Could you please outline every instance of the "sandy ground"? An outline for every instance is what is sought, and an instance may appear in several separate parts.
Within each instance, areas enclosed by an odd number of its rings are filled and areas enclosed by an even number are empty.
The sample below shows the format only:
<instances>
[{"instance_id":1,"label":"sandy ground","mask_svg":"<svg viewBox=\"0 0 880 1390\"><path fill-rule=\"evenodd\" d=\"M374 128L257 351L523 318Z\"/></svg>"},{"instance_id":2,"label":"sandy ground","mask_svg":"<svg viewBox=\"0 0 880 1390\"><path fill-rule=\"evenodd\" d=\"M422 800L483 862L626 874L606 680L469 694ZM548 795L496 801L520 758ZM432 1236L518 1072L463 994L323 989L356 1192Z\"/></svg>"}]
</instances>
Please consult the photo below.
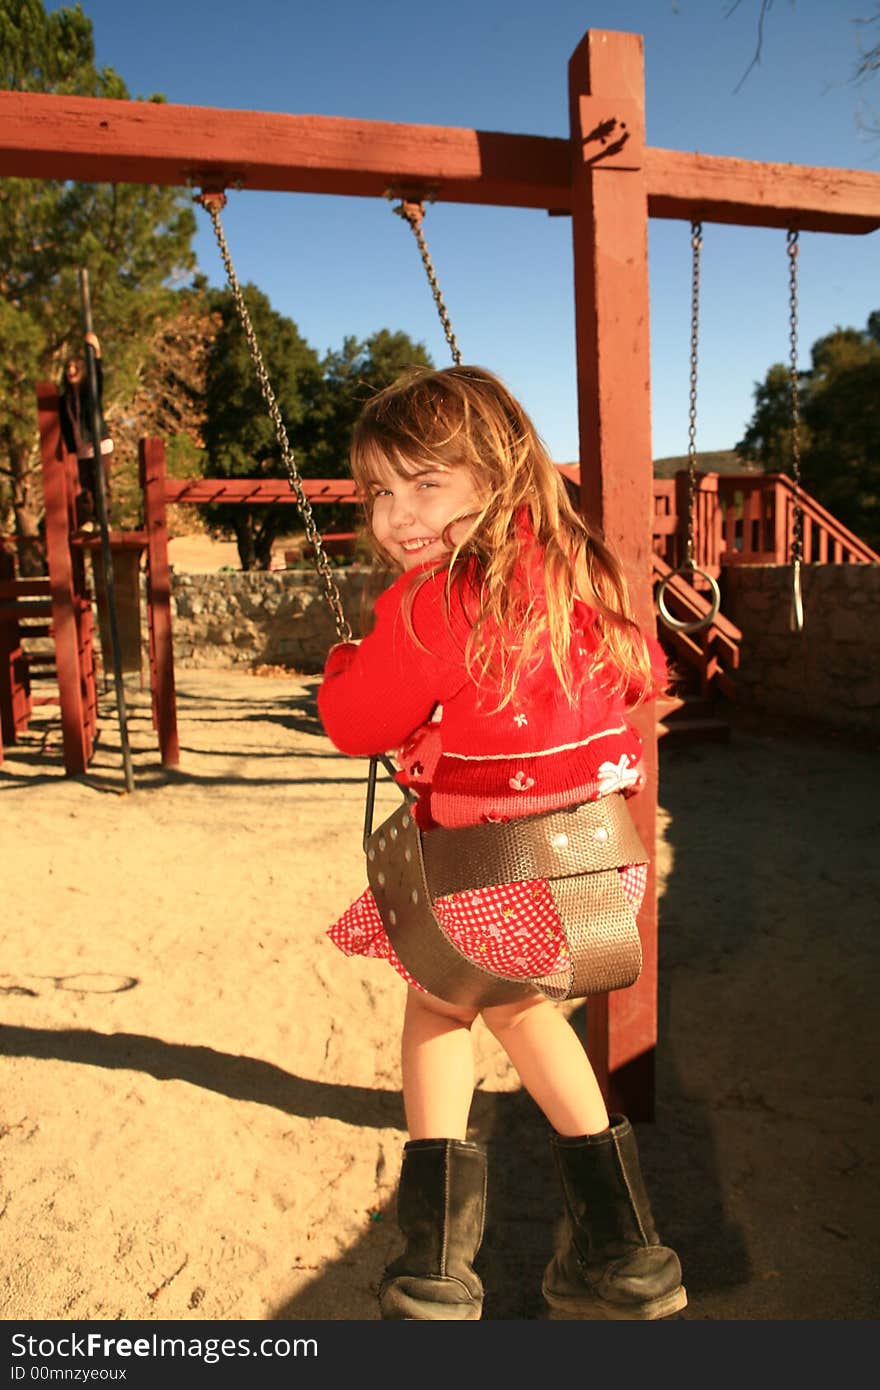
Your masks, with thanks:
<instances>
[{"instance_id":1,"label":"sandy ground","mask_svg":"<svg viewBox=\"0 0 880 1390\"><path fill-rule=\"evenodd\" d=\"M178 670L181 767L161 770L145 691L128 687L136 791L126 795L112 693L103 695L97 755L87 777L64 777L56 709L46 705L0 767L0 841L4 868L0 1215L4 1234L0 1302L3 1319L376 1319L375 1287L397 1246L392 1204L404 1131L397 1055L403 984L381 963L347 961L324 938L324 929L362 887L361 830L365 765L334 753L316 721L314 677ZM876 1319L878 1312L878 890L876 745L737 727L729 743L664 748L661 757L660 878L661 972L656 1121L636 1126L659 1229L683 1258L691 1319ZM492 1186L481 1260L488 1320L541 1319L540 1282L559 1208L544 1122L484 1027L478 1023L473 1135L489 1142ZM382 789L378 810L398 804L395 789ZM582 1027L584 1005L565 1006Z\"/></svg>"},{"instance_id":2,"label":"sandy ground","mask_svg":"<svg viewBox=\"0 0 880 1390\"><path fill-rule=\"evenodd\" d=\"M223 568L240 569L240 561L235 541L216 540L208 535L195 534L170 538L168 542L168 557L170 566L178 572L216 573Z\"/></svg>"}]
</instances>

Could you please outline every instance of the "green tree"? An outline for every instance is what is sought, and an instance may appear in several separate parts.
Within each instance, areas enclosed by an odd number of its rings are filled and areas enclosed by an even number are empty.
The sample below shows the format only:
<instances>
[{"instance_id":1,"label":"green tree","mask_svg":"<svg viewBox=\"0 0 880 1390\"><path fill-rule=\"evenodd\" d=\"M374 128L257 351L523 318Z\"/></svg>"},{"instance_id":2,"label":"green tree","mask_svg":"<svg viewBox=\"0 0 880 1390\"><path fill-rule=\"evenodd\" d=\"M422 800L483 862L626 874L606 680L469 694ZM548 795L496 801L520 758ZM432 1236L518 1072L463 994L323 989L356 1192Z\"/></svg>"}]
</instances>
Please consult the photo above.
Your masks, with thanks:
<instances>
[{"instance_id":1,"label":"green tree","mask_svg":"<svg viewBox=\"0 0 880 1390\"><path fill-rule=\"evenodd\" d=\"M195 222L191 207L179 191L143 186L12 179L0 183L0 378L6 388L0 400L0 505L15 528L21 573L38 573L42 563L38 538L42 504L34 390L38 379L59 379L64 359L80 349L83 337L78 269L88 269L94 327L101 340L105 372L104 407L112 430L115 412L133 393L157 321L174 313L173 287L192 269ZM5 89L126 99L130 96L121 77L110 68L96 68L91 22L78 6L46 13L41 0L5 0L0 11L0 83ZM136 460L114 456L114 469L136 469Z\"/></svg>"},{"instance_id":2,"label":"green tree","mask_svg":"<svg viewBox=\"0 0 880 1390\"><path fill-rule=\"evenodd\" d=\"M758 464L765 472L788 471L792 461L792 399L790 370L785 365L778 363L770 367L763 382L755 383L754 390L755 409L742 439L734 447L743 460ZM808 388L809 373L799 373L798 381L799 398ZM803 419L799 436L802 451L805 444Z\"/></svg>"},{"instance_id":3,"label":"green tree","mask_svg":"<svg viewBox=\"0 0 880 1390\"><path fill-rule=\"evenodd\" d=\"M840 329L816 342L812 350L813 367L809 394L804 405L804 417L809 433L809 446L802 459L801 476L805 488L820 500L825 507L876 550L880 550L880 338L877 333L880 316L874 313L869 320L867 331Z\"/></svg>"},{"instance_id":4,"label":"green tree","mask_svg":"<svg viewBox=\"0 0 880 1390\"><path fill-rule=\"evenodd\" d=\"M243 294L299 472L305 478L334 478L347 476L351 431L360 408L372 393L393 381L409 364L432 366L427 351L404 333L381 329L364 341L348 336L339 351L330 351L321 362L290 320L274 311L265 295L252 286L245 286ZM218 291L210 301L222 324L208 352L205 473L213 477L284 477L280 448L257 380L230 291ZM201 509L208 526L216 534L235 534L242 569L269 568L274 541L298 526L298 513L288 504L267 507L226 504ZM350 504L322 505L314 516L319 531L351 530L356 520Z\"/></svg>"},{"instance_id":5,"label":"green tree","mask_svg":"<svg viewBox=\"0 0 880 1390\"><path fill-rule=\"evenodd\" d=\"M365 402L377 391L394 381L409 366L433 367L433 363L423 343L414 343L405 332L380 329L365 340L347 337L339 351L330 351L322 362L323 388L319 405L322 421L318 460L322 467L322 476L337 477L347 475L351 434L354 423Z\"/></svg>"},{"instance_id":6,"label":"green tree","mask_svg":"<svg viewBox=\"0 0 880 1390\"><path fill-rule=\"evenodd\" d=\"M810 370L799 374L800 422L800 476L804 488L851 530L875 549L880 549L880 310L871 313L865 330L839 327L812 345ZM743 459L756 462L766 471L792 472L792 420L789 370L781 364L775 364L755 387L755 409L744 436L735 447Z\"/></svg>"},{"instance_id":7,"label":"green tree","mask_svg":"<svg viewBox=\"0 0 880 1390\"><path fill-rule=\"evenodd\" d=\"M208 353L206 380L205 466L208 476L230 478L284 477L281 448L263 397L231 291L223 290L211 294L210 305L220 324ZM301 475L322 476L306 466L310 452L314 448L321 422L314 409L322 388L319 357L300 335L295 323L273 309L267 297L253 285L246 285L242 292L294 457ZM222 504L201 509L210 530L216 534L235 534L242 569L269 569L273 542L290 528L294 514L289 503L270 506Z\"/></svg>"},{"instance_id":8,"label":"green tree","mask_svg":"<svg viewBox=\"0 0 880 1390\"><path fill-rule=\"evenodd\" d=\"M145 345L148 353L141 366L134 394L117 413L114 422L115 445L127 459L137 459L140 438L155 436L162 439L166 450L169 475L176 478L201 476L205 471L206 380L208 355L220 324L219 314L212 312L204 284L198 283L194 288L177 291L172 298L172 313L157 319ZM113 504L115 522L125 528L137 525L143 505L139 480L134 470L126 470L123 476L114 477ZM169 535L179 535L192 528L194 516L192 506L168 508Z\"/></svg>"}]
</instances>

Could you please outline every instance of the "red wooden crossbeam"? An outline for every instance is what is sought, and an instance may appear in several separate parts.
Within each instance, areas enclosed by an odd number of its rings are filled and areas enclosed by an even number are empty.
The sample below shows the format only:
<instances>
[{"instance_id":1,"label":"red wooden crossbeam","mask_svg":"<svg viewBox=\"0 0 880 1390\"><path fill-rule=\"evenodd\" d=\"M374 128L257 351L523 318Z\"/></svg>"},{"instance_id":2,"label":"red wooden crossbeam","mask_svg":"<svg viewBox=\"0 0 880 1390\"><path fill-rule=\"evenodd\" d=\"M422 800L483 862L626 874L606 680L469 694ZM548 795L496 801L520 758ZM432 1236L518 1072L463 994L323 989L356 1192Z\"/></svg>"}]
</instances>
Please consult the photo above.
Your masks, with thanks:
<instances>
[{"instance_id":1,"label":"red wooden crossbeam","mask_svg":"<svg viewBox=\"0 0 880 1390\"><path fill-rule=\"evenodd\" d=\"M645 170L650 218L693 220L843 234L865 234L880 227L880 174L875 172L755 161L648 147L645 151Z\"/></svg>"},{"instance_id":2,"label":"red wooden crossbeam","mask_svg":"<svg viewBox=\"0 0 880 1390\"><path fill-rule=\"evenodd\" d=\"M9 91L0 92L0 176L204 187L241 186L248 189L382 197L389 189L430 194L449 202L544 208L561 214L572 211L570 139L309 115L296 115ZM582 150L592 169L643 169L649 216L846 233L868 233L880 226L880 173L773 163L648 147L636 150L634 106L630 95L578 94Z\"/></svg>"},{"instance_id":3,"label":"red wooden crossbeam","mask_svg":"<svg viewBox=\"0 0 880 1390\"><path fill-rule=\"evenodd\" d=\"M177 504L260 503L297 503L297 497L290 483L284 479L179 479L165 478L161 485L164 502ZM343 502L356 503L359 499L352 479L303 479L302 485L303 494L309 502L336 503Z\"/></svg>"}]
</instances>

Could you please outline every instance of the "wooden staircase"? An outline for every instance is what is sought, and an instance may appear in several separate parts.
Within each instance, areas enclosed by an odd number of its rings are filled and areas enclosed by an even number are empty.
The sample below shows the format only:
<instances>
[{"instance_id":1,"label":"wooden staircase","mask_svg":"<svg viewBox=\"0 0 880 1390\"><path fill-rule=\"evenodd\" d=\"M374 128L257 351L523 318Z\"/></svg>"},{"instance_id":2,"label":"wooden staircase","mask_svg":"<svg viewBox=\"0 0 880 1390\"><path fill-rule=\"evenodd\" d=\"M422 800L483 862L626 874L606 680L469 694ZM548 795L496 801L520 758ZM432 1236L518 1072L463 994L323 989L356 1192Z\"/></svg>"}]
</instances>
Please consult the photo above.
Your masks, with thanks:
<instances>
[{"instance_id":1,"label":"wooden staircase","mask_svg":"<svg viewBox=\"0 0 880 1390\"><path fill-rule=\"evenodd\" d=\"M718 578L728 566L788 564L798 509L802 518L804 562L810 564L878 564L880 556L801 489L796 494L792 481L785 474L700 474L694 501L694 561L697 569ZM658 735L673 741L730 737L722 705L736 698L733 674L738 667L742 633L720 613L707 627L690 634L675 632L659 620L658 633L676 676L672 692L658 709ZM682 564L686 546L685 518L689 510L689 479L686 471L679 471L674 480L654 479L653 573L655 585ZM666 587L666 603L673 615L689 622L709 611L706 597L677 574Z\"/></svg>"},{"instance_id":2,"label":"wooden staircase","mask_svg":"<svg viewBox=\"0 0 880 1390\"><path fill-rule=\"evenodd\" d=\"M658 619L658 638L666 653L672 677L670 692L657 701L658 737L667 744L701 741L727 741L730 736L730 725L718 703L735 699L735 685L732 675L739 665L742 632L719 611L707 625L692 633L679 632ZM711 610L710 601L681 575L675 574L663 558L655 553L652 558L655 587L666 578L665 604L673 617L689 623L705 617Z\"/></svg>"},{"instance_id":3,"label":"wooden staircase","mask_svg":"<svg viewBox=\"0 0 880 1390\"><path fill-rule=\"evenodd\" d=\"M65 748L76 747L82 764L73 770L83 771L92 751L97 730L97 692L92 636L91 601L83 585L66 593L58 586L54 590L50 577L16 578L12 554L0 549L0 764L4 759L4 745L13 746L29 726L35 705L60 704ZM57 629L67 627L67 645L59 650ZM51 649L47 649L46 639L51 639Z\"/></svg>"}]
</instances>

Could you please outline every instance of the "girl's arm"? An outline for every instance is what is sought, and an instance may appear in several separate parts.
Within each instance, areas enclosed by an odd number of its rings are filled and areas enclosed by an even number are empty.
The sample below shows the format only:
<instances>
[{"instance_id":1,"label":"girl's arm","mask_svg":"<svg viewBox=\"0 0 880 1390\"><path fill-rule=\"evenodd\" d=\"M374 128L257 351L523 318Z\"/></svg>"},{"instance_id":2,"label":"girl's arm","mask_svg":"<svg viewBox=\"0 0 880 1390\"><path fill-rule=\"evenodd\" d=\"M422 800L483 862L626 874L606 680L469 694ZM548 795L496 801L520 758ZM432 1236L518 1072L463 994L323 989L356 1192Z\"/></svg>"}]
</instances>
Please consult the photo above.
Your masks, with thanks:
<instances>
[{"instance_id":1,"label":"girl's arm","mask_svg":"<svg viewBox=\"0 0 880 1390\"><path fill-rule=\"evenodd\" d=\"M446 612L444 572L427 580L419 589L412 606L411 621L415 636L408 630L403 604L412 576L403 575L376 600L374 629L358 643L341 643L330 649L325 668L325 678L318 694L318 710L326 732L337 748L350 755L367 756L397 749L418 726L427 721L437 704L449 699L465 684L464 646L468 629L454 599L452 624Z\"/></svg>"}]
</instances>

